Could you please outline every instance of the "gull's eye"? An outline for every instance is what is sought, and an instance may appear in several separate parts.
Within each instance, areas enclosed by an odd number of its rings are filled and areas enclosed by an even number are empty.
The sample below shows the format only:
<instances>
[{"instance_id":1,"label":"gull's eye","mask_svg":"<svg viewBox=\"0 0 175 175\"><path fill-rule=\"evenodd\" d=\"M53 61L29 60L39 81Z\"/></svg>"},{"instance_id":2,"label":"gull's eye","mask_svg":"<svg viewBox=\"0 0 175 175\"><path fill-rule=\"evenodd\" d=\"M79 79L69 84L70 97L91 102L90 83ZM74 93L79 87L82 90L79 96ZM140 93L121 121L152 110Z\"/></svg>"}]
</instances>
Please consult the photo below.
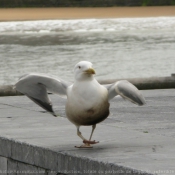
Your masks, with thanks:
<instances>
[{"instance_id":1,"label":"gull's eye","mask_svg":"<svg viewBox=\"0 0 175 175\"><path fill-rule=\"evenodd\" d=\"M81 66L78 66L79 69L81 69Z\"/></svg>"}]
</instances>

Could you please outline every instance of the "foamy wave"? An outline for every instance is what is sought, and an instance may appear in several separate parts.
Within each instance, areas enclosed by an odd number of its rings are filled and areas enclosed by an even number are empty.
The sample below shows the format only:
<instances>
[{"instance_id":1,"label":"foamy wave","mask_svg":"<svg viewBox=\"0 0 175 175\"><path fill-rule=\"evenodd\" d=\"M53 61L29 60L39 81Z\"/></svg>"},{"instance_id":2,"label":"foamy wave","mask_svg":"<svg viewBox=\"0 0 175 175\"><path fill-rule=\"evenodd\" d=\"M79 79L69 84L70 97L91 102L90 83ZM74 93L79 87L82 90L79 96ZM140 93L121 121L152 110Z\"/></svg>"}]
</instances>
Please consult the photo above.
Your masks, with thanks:
<instances>
[{"instance_id":1,"label":"foamy wave","mask_svg":"<svg viewBox=\"0 0 175 175\"><path fill-rule=\"evenodd\" d=\"M35 21L31 21L9 22L0 22L0 33L2 34L19 33L19 34L23 33L32 34L39 33L43 34L55 32L64 32L68 31L79 32L87 32L114 31L132 30L136 30L159 29L160 30L169 28L171 30L175 30L175 17L160 17L156 18L128 18L106 19L91 19L69 20L51 20Z\"/></svg>"}]
</instances>

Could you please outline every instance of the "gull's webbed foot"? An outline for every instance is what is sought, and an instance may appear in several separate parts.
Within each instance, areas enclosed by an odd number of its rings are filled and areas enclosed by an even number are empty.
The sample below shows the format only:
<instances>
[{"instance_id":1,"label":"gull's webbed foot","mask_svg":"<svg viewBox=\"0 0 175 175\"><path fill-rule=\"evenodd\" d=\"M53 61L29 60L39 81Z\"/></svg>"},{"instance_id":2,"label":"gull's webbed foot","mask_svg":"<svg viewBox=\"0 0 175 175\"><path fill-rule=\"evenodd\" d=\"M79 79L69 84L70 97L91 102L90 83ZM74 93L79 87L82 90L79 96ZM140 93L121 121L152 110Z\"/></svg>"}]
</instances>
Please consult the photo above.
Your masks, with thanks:
<instances>
[{"instance_id":1,"label":"gull's webbed foot","mask_svg":"<svg viewBox=\"0 0 175 175\"><path fill-rule=\"evenodd\" d=\"M94 141L88 140L83 140L83 143L88 144L95 144L99 143L99 141L95 141L94 139Z\"/></svg>"},{"instance_id":2,"label":"gull's webbed foot","mask_svg":"<svg viewBox=\"0 0 175 175\"><path fill-rule=\"evenodd\" d=\"M75 146L75 148L94 148L89 144L85 144L80 146Z\"/></svg>"},{"instance_id":3,"label":"gull's webbed foot","mask_svg":"<svg viewBox=\"0 0 175 175\"><path fill-rule=\"evenodd\" d=\"M83 142L84 144L80 146L74 146L77 148L92 148L94 147L90 145L92 144L96 144L100 142L94 140L94 141L87 140L83 140Z\"/></svg>"}]
</instances>

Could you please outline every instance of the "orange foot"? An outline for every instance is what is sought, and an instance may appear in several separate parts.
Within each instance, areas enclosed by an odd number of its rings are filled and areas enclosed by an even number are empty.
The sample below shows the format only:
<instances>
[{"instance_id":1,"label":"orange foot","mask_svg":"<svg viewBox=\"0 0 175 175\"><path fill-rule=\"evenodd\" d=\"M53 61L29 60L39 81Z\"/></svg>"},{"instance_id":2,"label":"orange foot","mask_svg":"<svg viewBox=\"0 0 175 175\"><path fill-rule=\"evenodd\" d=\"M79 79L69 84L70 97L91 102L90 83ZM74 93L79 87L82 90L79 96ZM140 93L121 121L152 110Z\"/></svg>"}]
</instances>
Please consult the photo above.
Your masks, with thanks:
<instances>
[{"instance_id":1,"label":"orange foot","mask_svg":"<svg viewBox=\"0 0 175 175\"><path fill-rule=\"evenodd\" d=\"M95 141L83 140L84 145L79 146L75 146L75 148L92 148L94 147L89 144L96 144L100 142L98 141L97 141L93 140Z\"/></svg>"},{"instance_id":2,"label":"orange foot","mask_svg":"<svg viewBox=\"0 0 175 175\"><path fill-rule=\"evenodd\" d=\"M85 144L80 146L75 146L75 148L94 148L89 144Z\"/></svg>"},{"instance_id":3,"label":"orange foot","mask_svg":"<svg viewBox=\"0 0 175 175\"><path fill-rule=\"evenodd\" d=\"M98 141L97 141L93 140L95 141L83 140L83 143L88 144L96 144L100 142Z\"/></svg>"}]
</instances>

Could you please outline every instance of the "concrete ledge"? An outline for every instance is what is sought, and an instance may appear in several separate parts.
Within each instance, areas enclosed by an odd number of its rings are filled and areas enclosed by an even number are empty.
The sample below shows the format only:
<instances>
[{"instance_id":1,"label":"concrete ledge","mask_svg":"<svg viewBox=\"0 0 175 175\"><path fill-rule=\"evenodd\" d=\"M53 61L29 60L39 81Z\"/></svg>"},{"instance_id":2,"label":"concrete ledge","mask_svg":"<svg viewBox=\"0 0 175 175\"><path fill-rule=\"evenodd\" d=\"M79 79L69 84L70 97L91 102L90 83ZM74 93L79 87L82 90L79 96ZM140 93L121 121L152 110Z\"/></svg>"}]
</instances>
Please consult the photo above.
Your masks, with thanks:
<instances>
[{"instance_id":1,"label":"concrete ledge","mask_svg":"<svg viewBox=\"0 0 175 175\"><path fill-rule=\"evenodd\" d=\"M55 109L59 113L61 117L53 117L31 101L26 96L4 97L0 97L0 169L9 172L14 170L14 175L21 175L20 172L25 171L38 172L33 174L55 175L58 174L105 175L103 174L112 175L126 175L130 174L137 175L149 175L153 174L164 175L175 174L175 146L175 117L174 104L175 98L174 93L174 89L160 90L142 91L146 99L147 105L142 107L138 107L131 103L125 101L121 98L116 98L111 101L110 108L111 114L105 121L98 125L92 138L101 142L95 145L93 149L77 149L73 146L83 144L76 134L76 128L65 117L65 101L56 96L50 95ZM91 127L81 127L80 129L85 138L89 138Z\"/></svg>"},{"instance_id":2,"label":"concrete ledge","mask_svg":"<svg viewBox=\"0 0 175 175\"><path fill-rule=\"evenodd\" d=\"M33 174L41 174L45 175L51 172L57 174L57 173L70 174L70 175L75 174L75 175L80 174L132 174L149 175L149 173L144 172L125 167L114 164L91 159L84 157L72 155L68 153L64 152L56 152L52 150L41 147L33 146L26 143L8 139L0 137L0 151L1 149L0 156L1 154L0 161L1 164L0 169L3 165L3 172L20 172L16 174L20 174L23 170L24 173L29 172L27 173L36 172ZM7 145L8 147L6 151Z\"/></svg>"}]
</instances>

